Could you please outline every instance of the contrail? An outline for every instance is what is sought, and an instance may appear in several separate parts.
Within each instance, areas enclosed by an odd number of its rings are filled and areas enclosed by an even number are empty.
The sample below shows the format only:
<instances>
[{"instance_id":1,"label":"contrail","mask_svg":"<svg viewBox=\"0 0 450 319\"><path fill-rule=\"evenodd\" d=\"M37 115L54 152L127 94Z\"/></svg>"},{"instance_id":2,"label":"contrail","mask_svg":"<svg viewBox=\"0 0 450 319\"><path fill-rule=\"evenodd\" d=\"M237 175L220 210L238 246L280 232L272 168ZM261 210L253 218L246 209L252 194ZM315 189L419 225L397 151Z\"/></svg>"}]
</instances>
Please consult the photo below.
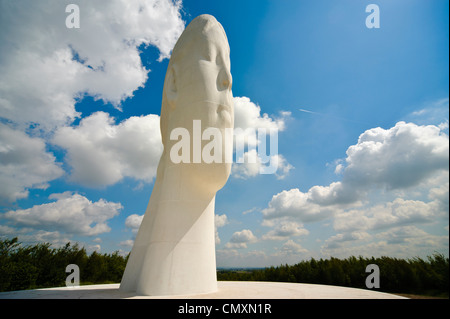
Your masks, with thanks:
<instances>
[{"instance_id":1,"label":"contrail","mask_svg":"<svg viewBox=\"0 0 450 319\"><path fill-rule=\"evenodd\" d=\"M319 114L321 115L323 114L311 111L304 109L299 109L299 111L307 113L315 114Z\"/></svg>"},{"instance_id":2,"label":"contrail","mask_svg":"<svg viewBox=\"0 0 450 319\"><path fill-rule=\"evenodd\" d=\"M318 115L323 116L330 117L338 119L345 121L362 124L368 124L370 123L359 121L353 120L337 116L329 114L321 113L308 110L300 108L299 111L306 113Z\"/></svg>"}]
</instances>

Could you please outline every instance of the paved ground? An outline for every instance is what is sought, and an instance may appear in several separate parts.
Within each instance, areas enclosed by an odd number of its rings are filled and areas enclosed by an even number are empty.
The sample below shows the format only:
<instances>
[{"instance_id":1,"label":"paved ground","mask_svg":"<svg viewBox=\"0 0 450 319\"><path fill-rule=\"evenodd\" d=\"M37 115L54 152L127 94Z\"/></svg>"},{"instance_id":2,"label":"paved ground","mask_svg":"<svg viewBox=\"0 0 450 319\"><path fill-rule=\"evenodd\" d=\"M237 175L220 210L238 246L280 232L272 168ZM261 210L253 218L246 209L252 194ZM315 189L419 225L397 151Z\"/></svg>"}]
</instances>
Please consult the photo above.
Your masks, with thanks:
<instances>
[{"instance_id":1,"label":"paved ground","mask_svg":"<svg viewBox=\"0 0 450 319\"><path fill-rule=\"evenodd\" d=\"M369 290L335 286L323 285L290 283L268 282L230 282L224 281L218 283L218 291L213 293L172 296L137 296L131 293L126 293L119 290L119 284L96 285L82 286L75 288L64 287L8 292L0 293L0 299L121 299L125 298L140 299L157 299L161 298L174 299L407 299L396 295Z\"/></svg>"}]
</instances>

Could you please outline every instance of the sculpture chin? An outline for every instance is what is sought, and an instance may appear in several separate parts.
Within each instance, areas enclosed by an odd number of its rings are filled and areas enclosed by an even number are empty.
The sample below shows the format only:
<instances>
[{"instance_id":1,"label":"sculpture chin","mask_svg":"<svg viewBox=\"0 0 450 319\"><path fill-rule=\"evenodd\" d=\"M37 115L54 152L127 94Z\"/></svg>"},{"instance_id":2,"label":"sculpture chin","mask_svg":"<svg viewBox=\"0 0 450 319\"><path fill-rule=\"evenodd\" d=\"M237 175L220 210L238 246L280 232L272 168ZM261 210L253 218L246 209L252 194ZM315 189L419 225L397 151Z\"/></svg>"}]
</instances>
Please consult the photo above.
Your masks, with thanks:
<instances>
[{"instance_id":1,"label":"sculpture chin","mask_svg":"<svg viewBox=\"0 0 450 319\"><path fill-rule=\"evenodd\" d=\"M230 175L231 171L231 163L213 163L207 165L212 165L208 170L208 174L210 175L214 182L211 186L214 190L216 192L222 188L226 183Z\"/></svg>"},{"instance_id":2,"label":"sculpture chin","mask_svg":"<svg viewBox=\"0 0 450 319\"><path fill-rule=\"evenodd\" d=\"M231 173L231 163L227 163L193 164L189 164L189 169L186 173L194 186L202 189L203 193L207 194L211 194L213 196L225 185Z\"/></svg>"}]
</instances>

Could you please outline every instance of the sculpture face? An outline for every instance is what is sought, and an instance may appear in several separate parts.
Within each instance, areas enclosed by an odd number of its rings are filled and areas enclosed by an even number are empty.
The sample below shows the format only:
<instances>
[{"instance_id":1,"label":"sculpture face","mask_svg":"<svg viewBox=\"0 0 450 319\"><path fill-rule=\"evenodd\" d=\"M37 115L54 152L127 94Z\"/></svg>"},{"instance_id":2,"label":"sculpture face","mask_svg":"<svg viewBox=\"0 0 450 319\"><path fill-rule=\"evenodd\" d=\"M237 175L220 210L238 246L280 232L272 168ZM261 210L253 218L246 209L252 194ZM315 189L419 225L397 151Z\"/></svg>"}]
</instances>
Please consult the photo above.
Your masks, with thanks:
<instances>
[{"instance_id":1,"label":"sculpture face","mask_svg":"<svg viewBox=\"0 0 450 319\"><path fill-rule=\"evenodd\" d=\"M179 96L178 102L180 107L192 113L192 117L197 117L208 122L209 126L221 128L232 127L233 121L231 114L233 105L231 87L230 61L227 43L225 37L217 27L208 32L206 36L197 41L196 50L187 56L178 70ZM204 117L205 113L204 105L200 105L206 101L211 102L217 106L221 105L227 112L221 113L218 119Z\"/></svg>"},{"instance_id":2,"label":"sculpture face","mask_svg":"<svg viewBox=\"0 0 450 319\"><path fill-rule=\"evenodd\" d=\"M230 133L234 125L234 114L232 93L231 89L232 83L230 68L229 46L225 35L219 23L215 20L208 23L214 24L205 31L185 35L185 47L178 48L176 55L172 56L171 64L173 69L169 66L168 72L172 72L173 80L173 89L176 93L172 102L174 106L168 119L168 136L173 129L181 127L187 129L191 134L191 142L190 151L191 159L190 163L173 164L184 166L183 175L190 180L192 184L206 189L211 192L215 192L224 186L229 176L231 169L231 162L225 159L225 147L232 147L233 139L226 132ZM219 129L222 137L221 146L222 160L218 163L196 163L193 159L194 153L199 151L193 147L193 120L201 120L201 132L210 127ZM177 142L166 139L165 147L169 149ZM209 140L202 140L200 151L210 142ZM169 167L174 163L168 163ZM170 87L165 89L170 91Z\"/></svg>"}]
</instances>

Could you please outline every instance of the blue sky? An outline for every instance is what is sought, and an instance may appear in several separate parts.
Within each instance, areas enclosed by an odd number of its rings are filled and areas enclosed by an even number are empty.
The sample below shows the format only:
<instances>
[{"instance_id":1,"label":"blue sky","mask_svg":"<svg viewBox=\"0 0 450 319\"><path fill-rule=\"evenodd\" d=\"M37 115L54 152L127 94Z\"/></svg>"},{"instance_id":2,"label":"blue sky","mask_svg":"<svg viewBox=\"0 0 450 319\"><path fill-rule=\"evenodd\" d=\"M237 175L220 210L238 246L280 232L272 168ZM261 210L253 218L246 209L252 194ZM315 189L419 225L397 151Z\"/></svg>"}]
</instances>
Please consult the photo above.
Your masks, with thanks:
<instances>
[{"instance_id":1,"label":"blue sky","mask_svg":"<svg viewBox=\"0 0 450 319\"><path fill-rule=\"evenodd\" d=\"M129 251L152 190L160 146L159 123L162 88L171 50L183 27L201 13L213 14L226 30L231 50L231 66L237 121L247 127L275 127L278 131L280 166L277 174L261 175L245 165L236 164L226 185L216 195L216 249L218 267L263 266L297 262L309 258L346 257L351 255L407 257L432 255L436 251L448 255L448 141L449 67L448 0L309 1L162 1L155 7L152 1L109 1L17 1L0 0L0 74L0 217L0 237L17 237L25 243L47 241L57 246L69 241L78 241L91 251L110 252L117 250L124 254ZM70 2L80 6L80 29L67 29L65 7ZM380 9L380 29L366 28L366 5L376 3Z\"/></svg>"}]
</instances>

